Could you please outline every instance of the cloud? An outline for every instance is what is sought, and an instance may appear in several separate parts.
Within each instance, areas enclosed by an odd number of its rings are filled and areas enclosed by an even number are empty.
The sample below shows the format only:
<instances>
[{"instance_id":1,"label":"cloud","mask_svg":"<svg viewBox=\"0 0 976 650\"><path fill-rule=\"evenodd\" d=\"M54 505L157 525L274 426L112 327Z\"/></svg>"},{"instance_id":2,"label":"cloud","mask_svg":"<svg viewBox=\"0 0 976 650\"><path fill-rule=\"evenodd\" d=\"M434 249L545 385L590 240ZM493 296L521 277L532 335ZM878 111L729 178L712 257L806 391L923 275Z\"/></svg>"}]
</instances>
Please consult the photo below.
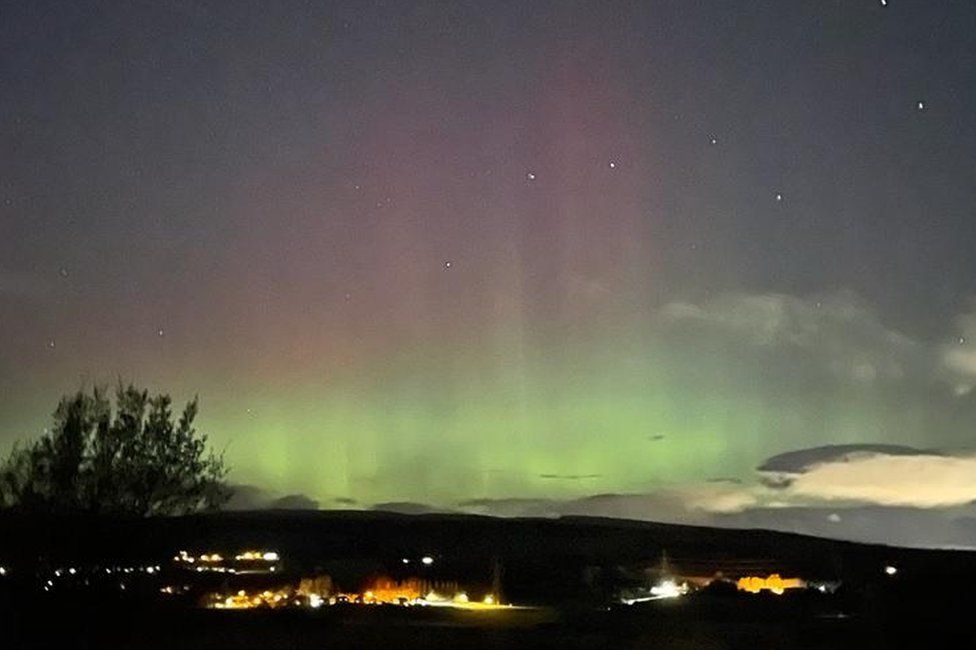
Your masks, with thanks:
<instances>
[{"instance_id":1,"label":"cloud","mask_svg":"<svg viewBox=\"0 0 976 650\"><path fill-rule=\"evenodd\" d=\"M976 548L976 519L969 518L976 515L972 507L939 509L868 505L838 508L792 506L781 508L757 508L714 516L709 523L716 526L739 528L759 528L869 543L879 543L898 546L938 548Z\"/></svg>"},{"instance_id":2,"label":"cloud","mask_svg":"<svg viewBox=\"0 0 976 650\"><path fill-rule=\"evenodd\" d=\"M279 509L286 510L310 510L319 509L319 502L303 494L292 494L279 497L273 493L253 485L243 484L233 484L229 486L231 493L231 497L223 509L232 511L247 510Z\"/></svg>"},{"instance_id":3,"label":"cloud","mask_svg":"<svg viewBox=\"0 0 976 650\"><path fill-rule=\"evenodd\" d=\"M463 500L451 508L411 502L378 504L371 509L411 514L450 512L505 517L551 517L582 516L734 528L759 528L862 542L933 548L976 548L976 504L970 501L976 490L976 458L908 452L896 448L892 454L867 452L876 445L854 445L856 453L842 447L830 455L821 450L798 450L790 467L797 469L794 480L786 489L773 490L732 477L644 493L598 494L572 499L528 498L484 498ZM905 485L904 476L917 476L930 485L915 490L915 482ZM925 475L936 471L944 479L932 481ZM896 463L896 467L872 467L876 464ZM767 464L782 468L782 458ZM850 472L845 476L836 475L841 469Z\"/></svg>"},{"instance_id":4,"label":"cloud","mask_svg":"<svg viewBox=\"0 0 976 650\"><path fill-rule=\"evenodd\" d=\"M457 506L461 511L469 513L505 517L552 517L559 516L559 508L562 502L555 499L513 498L481 498L479 499L470 499L459 502Z\"/></svg>"},{"instance_id":5,"label":"cloud","mask_svg":"<svg viewBox=\"0 0 976 650\"><path fill-rule=\"evenodd\" d=\"M660 309L659 318L667 332L707 340L709 336L724 336L758 349L800 354L795 360L818 364L835 376L860 384L871 384L879 380L912 380L918 388L933 382L948 384L956 397L967 395L976 387L976 310L959 314L953 320L953 335L946 341L918 340L885 325L874 310L855 293L847 290L804 297L773 293L763 294L725 293L703 303L671 302Z\"/></svg>"},{"instance_id":6,"label":"cloud","mask_svg":"<svg viewBox=\"0 0 976 650\"><path fill-rule=\"evenodd\" d=\"M800 473L818 464L833 462L846 462L859 458L879 454L885 454L894 456L931 454L938 456L937 452L929 452L906 446L889 444L868 444L859 444L828 445L782 453L765 460L757 469L762 472Z\"/></svg>"},{"instance_id":7,"label":"cloud","mask_svg":"<svg viewBox=\"0 0 976 650\"><path fill-rule=\"evenodd\" d=\"M449 511L434 505L405 501L403 502L387 502L374 504L370 509L374 511L388 512L402 514L425 514L444 513Z\"/></svg>"},{"instance_id":8,"label":"cloud","mask_svg":"<svg viewBox=\"0 0 976 650\"><path fill-rule=\"evenodd\" d=\"M869 383L879 379L901 379L910 373L929 372L935 361L925 346L905 335L884 325L873 311L854 293L847 291L803 297L782 294L759 294L727 293L700 304L673 302L662 307L660 318L667 331L684 336L720 335L757 348L785 350L803 355L796 360L815 362L834 375L860 383Z\"/></svg>"},{"instance_id":9,"label":"cloud","mask_svg":"<svg viewBox=\"0 0 976 650\"><path fill-rule=\"evenodd\" d=\"M911 506L919 508L929 508L968 504L976 499L976 455L952 456L923 453L913 455L864 452L851 457L819 463L792 475L788 486L784 487L788 497L896 506Z\"/></svg>"},{"instance_id":10,"label":"cloud","mask_svg":"<svg viewBox=\"0 0 976 650\"><path fill-rule=\"evenodd\" d=\"M856 505L902 506L920 508L937 508L964 505L976 501L976 453L949 453L888 444L850 444L824 446L792 451L774 456L761 463L757 469L764 485L776 491L775 499L792 505L808 505L826 502L843 502Z\"/></svg>"},{"instance_id":11,"label":"cloud","mask_svg":"<svg viewBox=\"0 0 976 650\"><path fill-rule=\"evenodd\" d=\"M254 485L237 484L233 484L229 486L231 497L224 506L224 510L253 510L266 508L271 499L266 491Z\"/></svg>"},{"instance_id":12,"label":"cloud","mask_svg":"<svg viewBox=\"0 0 976 650\"><path fill-rule=\"evenodd\" d=\"M319 502L302 494L291 494L271 501L267 507L271 509L286 510L315 510L319 509Z\"/></svg>"},{"instance_id":13,"label":"cloud","mask_svg":"<svg viewBox=\"0 0 976 650\"><path fill-rule=\"evenodd\" d=\"M901 445L864 443L813 447L778 454L763 461L757 469L758 483L734 477L718 477L698 483L641 493L599 494L573 499L472 499L456 504L459 511L496 516L590 516L715 526L771 529L865 542L932 547L976 547L976 455L924 450Z\"/></svg>"},{"instance_id":14,"label":"cloud","mask_svg":"<svg viewBox=\"0 0 976 650\"><path fill-rule=\"evenodd\" d=\"M464 512L500 516L520 516L553 517L575 515L676 522L699 518L710 513L732 512L756 505L758 501L753 493L734 484L705 483L665 489L647 493L599 494L569 500L516 498L502 499L476 499L459 502L456 506Z\"/></svg>"}]
</instances>

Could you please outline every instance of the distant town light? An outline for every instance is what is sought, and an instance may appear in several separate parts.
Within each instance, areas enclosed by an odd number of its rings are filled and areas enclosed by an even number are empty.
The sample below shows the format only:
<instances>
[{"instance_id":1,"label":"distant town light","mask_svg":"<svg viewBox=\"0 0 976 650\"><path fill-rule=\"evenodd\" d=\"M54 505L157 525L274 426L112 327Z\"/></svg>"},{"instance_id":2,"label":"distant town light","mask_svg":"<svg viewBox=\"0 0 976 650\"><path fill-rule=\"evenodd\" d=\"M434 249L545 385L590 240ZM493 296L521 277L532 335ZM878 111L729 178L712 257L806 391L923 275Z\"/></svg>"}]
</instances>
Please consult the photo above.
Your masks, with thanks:
<instances>
[{"instance_id":1,"label":"distant town light","mask_svg":"<svg viewBox=\"0 0 976 650\"><path fill-rule=\"evenodd\" d=\"M433 564L434 561L432 557L428 556L425 556L421 558L421 562L425 565L429 565Z\"/></svg>"},{"instance_id":2,"label":"distant town light","mask_svg":"<svg viewBox=\"0 0 976 650\"><path fill-rule=\"evenodd\" d=\"M673 580L665 580L650 588L651 594L659 598L677 598L686 592Z\"/></svg>"}]
</instances>

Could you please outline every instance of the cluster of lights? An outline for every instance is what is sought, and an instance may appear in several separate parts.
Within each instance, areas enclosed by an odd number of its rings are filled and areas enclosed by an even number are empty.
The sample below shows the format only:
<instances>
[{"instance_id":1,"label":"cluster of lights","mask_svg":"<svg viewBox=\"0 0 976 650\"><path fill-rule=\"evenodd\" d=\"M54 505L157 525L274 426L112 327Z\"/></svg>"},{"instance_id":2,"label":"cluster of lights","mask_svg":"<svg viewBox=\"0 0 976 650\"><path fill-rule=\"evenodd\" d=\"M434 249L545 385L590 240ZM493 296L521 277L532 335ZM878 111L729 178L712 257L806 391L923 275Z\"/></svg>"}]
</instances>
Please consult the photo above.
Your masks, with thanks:
<instances>
[{"instance_id":1,"label":"cluster of lights","mask_svg":"<svg viewBox=\"0 0 976 650\"><path fill-rule=\"evenodd\" d=\"M320 605L310 605L316 607L326 603L330 605L352 604L367 605L393 605L409 607L413 606L430 607L448 607L464 609L478 609L511 608L511 605L504 606L496 603L495 597L489 593L481 601L471 600L465 592L458 592L451 596L443 595L433 591L421 596L411 597L402 595L392 598L387 594L367 590L361 594L347 593L341 593L326 599L322 598Z\"/></svg>"},{"instance_id":2,"label":"cluster of lights","mask_svg":"<svg viewBox=\"0 0 976 650\"><path fill-rule=\"evenodd\" d=\"M194 570L198 572L208 572L221 573L236 574L237 570L232 567L217 566L197 565Z\"/></svg>"},{"instance_id":3,"label":"cluster of lights","mask_svg":"<svg viewBox=\"0 0 976 650\"><path fill-rule=\"evenodd\" d=\"M202 554L198 557L190 554L186 550L181 550L173 559L173 561L193 564L197 562L208 563L218 563L222 562L226 559L218 553ZM249 550L240 553L234 556L234 561L255 561L276 562L280 560L279 553L272 551L257 551Z\"/></svg>"},{"instance_id":4,"label":"cluster of lights","mask_svg":"<svg viewBox=\"0 0 976 650\"><path fill-rule=\"evenodd\" d=\"M453 607L467 609L493 609L501 607L497 602L497 596L489 594L479 601L473 600L453 582L433 583L416 578L399 581L381 577L360 593L332 592L331 580L319 578L303 579L297 588L286 587L258 592L242 590L229 593L213 593L204 599L205 606L216 609L237 609L303 607L318 609L324 606L352 604L368 606L379 605ZM173 587L168 587L163 593L176 593Z\"/></svg>"},{"instance_id":5,"label":"cluster of lights","mask_svg":"<svg viewBox=\"0 0 976 650\"><path fill-rule=\"evenodd\" d=\"M278 553L274 552L252 551L246 551L235 556L235 560L240 561L253 561L276 562L280 559Z\"/></svg>"},{"instance_id":6,"label":"cluster of lights","mask_svg":"<svg viewBox=\"0 0 976 650\"><path fill-rule=\"evenodd\" d=\"M42 586L43 592L50 592L58 587L58 583L72 585L76 585L83 580L85 585L89 585L89 580L104 576L119 575L122 579L118 584L119 590L125 591L127 587L125 581L128 576L136 577L140 574L153 576L161 571L160 565L124 566L114 565L101 567L97 566L79 568L73 567L57 568L42 578L43 582Z\"/></svg>"},{"instance_id":7,"label":"cluster of lights","mask_svg":"<svg viewBox=\"0 0 976 650\"><path fill-rule=\"evenodd\" d=\"M210 572L236 574L240 573L269 572L275 572L277 568L274 564L280 560L280 555L273 551L258 551L250 550L239 553L233 556L233 562L246 563L248 565L235 567L225 565L227 559L219 553L205 553L198 556L193 555L182 549L172 560L178 564L185 565L193 565L194 570L198 572ZM258 567L254 567L254 563L260 563Z\"/></svg>"},{"instance_id":8,"label":"cluster of lights","mask_svg":"<svg viewBox=\"0 0 976 650\"><path fill-rule=\"evenodd\" d=\"M116 565L101 568L101 572L107 575L118 574L134 574L143 573L151 575L155 574L161 571L161 565L123 566ZM69 567L65 568L58 568L53 571L54 578L68 578L80 575L87 575L96 573L100 570L96 567L91 569L81 569L74 567Z\"/></svg>"},{"instance_id":9,"label":"cluster of lights","mask_svg":"<svg viewBox=\"0 0 976 650\"><path fill-rule=\"evenodd\" d=\"M293 598L289 590L279 590L275 591L267 590L257 593L249 594L243 589L234 594L226 596L215 596L211 605L213 609L250 609L262 607L277 608L293 605L299 605L303 604L302 600Z\"/></svg>"},{"instance_id":10,"label":"cluster of lights","mask_svg":"<svg viewBox=\"0 0 976 650\"><path fill-rule=\"evenodd\" d=\"M327 605L337 605L351 603L366 605L391 605L453 607L467 609L489 609L498 607L493 596L488 595L480 602L470 600L465 592L460 592L451 597L443 596L431 591L426 596L408 599L404 597L394 600L389 600L385 597L370 590L366 591L362 594L339 594L327 597L319 594L310 594L306 596L294 594L288 589L273 590L251 593L241 590L229 595L213 594L208 600L210 609L240 609L302 607L317 609ZM167 587L163 593L172 594L177 592L173 587Z\"/></svg>"}]
</instances>

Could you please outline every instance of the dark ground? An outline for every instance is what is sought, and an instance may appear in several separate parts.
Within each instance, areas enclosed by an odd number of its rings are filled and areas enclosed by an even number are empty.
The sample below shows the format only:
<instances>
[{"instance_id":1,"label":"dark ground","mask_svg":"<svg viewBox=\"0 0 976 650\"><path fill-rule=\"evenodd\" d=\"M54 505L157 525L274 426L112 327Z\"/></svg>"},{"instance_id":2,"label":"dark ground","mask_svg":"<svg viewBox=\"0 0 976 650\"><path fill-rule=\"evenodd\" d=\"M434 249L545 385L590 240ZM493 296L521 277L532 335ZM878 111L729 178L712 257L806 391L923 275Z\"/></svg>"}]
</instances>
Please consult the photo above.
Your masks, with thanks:
<instances>
[{"instance_id":1,"label":"dark ground","mask_svg":"<svg viewBox=\"0 0 976 650\"><path fill-rule=\"evenodd\" d=\"M131 649L478 648L976 648L976 597L976 557L974 553L914 550L852 544L763 531L734 531L604 520L501 520L473 517L430 517L345 513L258 513L148 521L0 518L0 558L11 570L0 582L0 648ZM167 562L176 550L242 550L248 547L275 548L283 557L281 580L292 581L323 565L337 579L352 581L355 571L395 572L403 555L435 554L431 577L486 584L495 559L505 567L502 584L507 600L539 607L498 611L480 611L347 605L316 610L224 611L196 609L158 597L158 585L175 577L172 569L133 581L125 593L78 584L43 593L40 587L53 567L118 562ZM780 596L703 591L675 600L628 606L612 604L614 590L659 561L664 549L678 570L710 571L748 568L759 574L775 572L840 583L835 594L804 590ZM897 576L887 576L882 569L891 562L899 567Z\"/></svg>"},{"instance_id":2,"label":"dark ground","mask_svg":"<svg viewBox=\"0 0 976 650\"><path fill-rule=\"evenodd\" d=\"M386 607L356 607L310 611L237 611L107 608L92 602L3 614L4 648L67 648L186 649L471 648L809 648L976 647L976 634L968 613L958 611L934 625L913 612L899 610L899 616L863 616L813 615L802 607L767 602L745 607L688 601L622 609L577 611L543 609L485 612Z\"/></svg>"},{"instance_id":3,"label":"dark ground","mask_svg":"<svg viewBox=\"0 0 976 650\"><path fill-rule=\"evenodd\" d=\"M973 598L967 584L933 584L904 580L886 589L870 587L831 595L805 591L783 596L697 593L678 599L631 606L582 604L484 611L467 611L439 608L347 605L311 610L262 610L228 611L193 609L160 602L134 602L121 596L93 597L75 593L56 596L6 593L0 608L0 648L143 649L185 649L466 648L891 648L976 648L976 616L972 611Z\"/></svg>"}]
</instances>

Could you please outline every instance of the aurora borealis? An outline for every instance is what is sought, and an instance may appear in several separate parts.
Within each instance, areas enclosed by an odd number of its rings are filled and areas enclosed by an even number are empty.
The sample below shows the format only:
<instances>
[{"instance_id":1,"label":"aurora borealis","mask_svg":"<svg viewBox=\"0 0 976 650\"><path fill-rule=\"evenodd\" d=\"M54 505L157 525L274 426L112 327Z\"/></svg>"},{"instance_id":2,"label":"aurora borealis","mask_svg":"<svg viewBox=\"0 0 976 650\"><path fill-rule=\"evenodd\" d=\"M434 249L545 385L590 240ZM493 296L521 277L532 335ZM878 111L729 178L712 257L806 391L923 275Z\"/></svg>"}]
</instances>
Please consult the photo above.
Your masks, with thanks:
<instances>
[{"instance_id":1,"label":"aurora borealis","mask_svg":"<svg viewBox=\"0 0 976 650\"><path fill-rule=\"evenodd\" d=\"M683 519L739 516L738 523L811 529L811 524L762 519L773 511L814 513L829 531L849 509L900 508L957 519L976 495L973 431L976 424L976 266L976 85L976 6L946 2L455 2L169 2L15 2L4 5L0 35L0 445L40 434L59 396L84 384L129 380L201 402L200 427L226 455L233 481L274 497L302 495L326 508L402 502L503 513L515 503L543 509L600 495L627 495L622 515ZM815 480L836 458L828 455L774 478L757 471L771 456L853 444L855 468L866 453L872 491L852 478L848 491L820 492ZM888 461L931 486L923 503L885 483ZM837 533L884 540L887 513L862 530ZM886 444L915 451L889 455Z\"/></svg>"}]
</instances>

